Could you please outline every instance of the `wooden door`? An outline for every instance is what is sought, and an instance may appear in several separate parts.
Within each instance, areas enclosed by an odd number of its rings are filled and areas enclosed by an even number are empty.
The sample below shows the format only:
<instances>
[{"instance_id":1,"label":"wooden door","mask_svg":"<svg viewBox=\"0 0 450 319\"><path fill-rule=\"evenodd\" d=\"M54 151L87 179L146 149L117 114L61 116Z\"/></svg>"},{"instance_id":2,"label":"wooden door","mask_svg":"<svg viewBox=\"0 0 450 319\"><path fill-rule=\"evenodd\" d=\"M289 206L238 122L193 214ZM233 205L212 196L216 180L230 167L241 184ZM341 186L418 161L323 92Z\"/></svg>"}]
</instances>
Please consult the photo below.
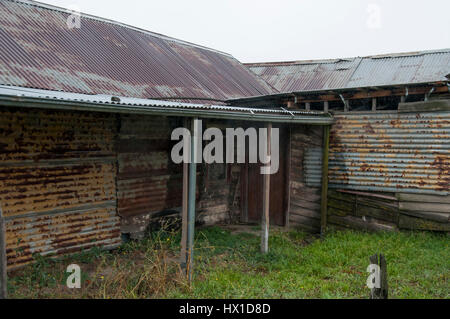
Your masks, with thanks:
<instances>
[{"instance_id":1,"label":"wooden door","mask_svg":"<svg viewBox=\"0 0 450 319\"><path fill-rule=\"evenodd\" d=\"M276 174L271 175L270 190L270 208L269 212L271 225L285 226L286 205L287 179L287 162L286 155L288 136L286 129L279 127L280 131L280 158L279 169ZM246 188L243 191L243 201L245 201L243 207L245 218L247 222L256 223L260 222L263 209L263 176L260 171L262 164L247 164L242 168L247 171L243 173L243 177L244 181L241 185Z\"/></svg>"}]
</instances>

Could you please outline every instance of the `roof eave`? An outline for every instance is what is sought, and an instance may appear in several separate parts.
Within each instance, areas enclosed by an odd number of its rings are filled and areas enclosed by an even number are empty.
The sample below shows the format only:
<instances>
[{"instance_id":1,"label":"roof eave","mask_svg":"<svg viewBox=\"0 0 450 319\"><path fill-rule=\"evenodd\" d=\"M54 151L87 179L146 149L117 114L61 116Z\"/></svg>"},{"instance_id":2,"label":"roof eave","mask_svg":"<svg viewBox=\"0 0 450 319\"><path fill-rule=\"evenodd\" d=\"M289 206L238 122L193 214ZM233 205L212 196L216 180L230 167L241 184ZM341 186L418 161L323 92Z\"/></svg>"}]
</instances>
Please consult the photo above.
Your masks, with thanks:
<instances>
[{"instance_id":1,"label":"roof eave","mask_svg":"<svg viewBox=\"0 0 450 319\"><path fill-rule=\"evenodd\" d=\"M158 106L149 106L127 105L116 103L99 103L83 101L77 101L59 100L48 98L41 98L17 96L0 95L0 104L4 106L28 108L36 108L58 110L85 111L95 112L118 113L146 115L189 117L208 118L266 122L289 123L316 125L330 125L334 123L333 115L327 114L311 116L303 115L299 116L295 115L280 115L261 113L257 113L249 108L248 112L235 112L215 110L180 108L169 108Z\"/></svg>"}]
</instances>

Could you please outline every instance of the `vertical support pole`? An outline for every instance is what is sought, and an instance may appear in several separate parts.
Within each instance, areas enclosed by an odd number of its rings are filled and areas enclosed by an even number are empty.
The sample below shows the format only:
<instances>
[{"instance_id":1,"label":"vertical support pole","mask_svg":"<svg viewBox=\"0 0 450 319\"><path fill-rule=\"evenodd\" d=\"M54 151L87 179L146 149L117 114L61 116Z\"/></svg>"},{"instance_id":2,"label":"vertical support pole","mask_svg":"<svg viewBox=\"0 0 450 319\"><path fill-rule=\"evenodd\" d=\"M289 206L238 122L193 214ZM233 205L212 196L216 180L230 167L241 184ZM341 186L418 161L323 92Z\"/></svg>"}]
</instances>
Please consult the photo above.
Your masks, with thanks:
<instances>
[{"instance_id":1,"label":"vertical support pole","mask_svg":"<svg viewBox=\"0 0 450 319\"><path fill-rule=\"evenodd\" d=\"M183 269L186 269L188 257L187 252L188 216L188 200L189 178L189 163L183 162L183 170L182 207L182 230L180 262ZM184 127L187 128L189 127L189 120L185 118L184 123Z\"/></svg>"},{"instance_id":2,"label":"vertical support pole","mask_svg":"<svg viewBox=\"0 0 450 319\"><path fill-rule=\"evenodd\" d=\"M261 252L264 254L268 253L269 249L268 244L269 234L270 216L269 211L270 213L270 174L265 174L263 184L263 206L262 219L261 248ZM267 154L270 158L271 154L271 143L272 127L272 123L267 123Z\"/></svg>"},{"instance_id":3,"label":"vertical support pole","mask_svg":"<svg viewBox=\"0 0 450 319\"><path fill-rule=\"evenodd\" d=\"M306 111L310 111L311 110L311 106L310 102L306 102L305 105L305 107Z\"/></svg>"},{"instance_id":4,"label":"vertical support pole","mask_svg":"<svg viewBox=\"0 0 450 319\"><path fill-rule=\"evenodd\" d=\"M286 164L287 168L286 173L286 201L285 222L285 228L289 230L290 224L290 218L291 196L291 187L292 157L292 128L289 124L288 129L288 140L287 138L288 143L286 155Z\"/></svg>"},{"instance_id":5,"label":"vertical support pole","mask_svg":"<svg viewBox=\"0 0 450 319\"><path fill-rule=\"evenodd\" d=\"M330 125L325 125L324 128L323 154L322 181L321 205L321 236L325 235L327 224L327 208L328 186L328 169L329 151L330 129Z\"/></svg>"},{"instance_id":6,"label":"vertical support pole","mask_svg":"<svg viewBox=\"0 0 450 319\"><path fill-rule=\"evenodd\" d=\"M5 221L3 217L2 211L0 206L0 299L6 299L7 297L7 266L6 245L6 230Z\"/></svg>"},{"instance_id":7,"label":"vertical support pole","mask_svg":"<svg viewBox=\"0 0 450 319\"><path fill-rule=\"evenodd\" d=\"M376 98L372 98L372 111L376 111L377 109L377 100Z\"/></svg>"},{"instance_id":8,"label":"vertical support pole","mask_svg":"<svg viewBox=\"0 0 450 319\"><path fill-rule=\"evenodd\" d=\"M324 111L326 114L329 110L329 102L328 101L324 101Z\"/></svg>"},{"instance_id":9,"label":"vertical support pole","mask_svg":"<svg viewBox=\"0 0 450 319\"><path fill-rule=\"evenodd\" d=\"M193 252L194 244L195 218L196 208L196 176L198 151L198 147L199 137L201 133L200 131L198 119L196 118L192 120L191 141L191 162L189 168L189 180L188 203L188 222L187 255L188 253L187 274L189 283L191 283L192 275L194 251Z\"/></svg>"}]
</instances>

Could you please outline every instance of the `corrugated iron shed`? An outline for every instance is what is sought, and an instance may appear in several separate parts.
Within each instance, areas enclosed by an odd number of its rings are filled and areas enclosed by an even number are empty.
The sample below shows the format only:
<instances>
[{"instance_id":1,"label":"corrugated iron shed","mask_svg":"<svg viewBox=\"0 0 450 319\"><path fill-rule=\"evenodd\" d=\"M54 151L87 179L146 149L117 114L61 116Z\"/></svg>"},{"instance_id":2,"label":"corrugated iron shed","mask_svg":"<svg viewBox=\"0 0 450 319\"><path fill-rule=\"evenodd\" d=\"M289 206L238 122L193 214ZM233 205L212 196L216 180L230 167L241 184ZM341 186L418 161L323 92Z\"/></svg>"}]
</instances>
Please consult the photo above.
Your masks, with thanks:
<instances>
[{"instance_id":1,"label":"corrugated iron shed","mask_svg":"<svg viewBox=\"0 0 450 319\"><path fill-rule=\"evenodd\" d=\"M370 191L433 194L438 195L448 195L450 190L450 112L446 111L434 111L436 112L410 113L380 112L375 114L369 113L360 114L348 113L335 114L336 123L332 128L331 133L329 163L329 188L348 189L362 191ZM305 157L306 175L306 181L309 186L318 187L321 182L317 169L322 164L321 149L311 149Z\"/></svg>"},{"instance_id":2,"label":"corrugated iron shed","mask_svg":"<svg viewBox=\"0 0 450 319\"><path fill-rule=\"evenodd\" d=\"M69 29L67 25L67 19L73 12L52 6L29 1L1 0L0 5L0 84L88 94L103 94L141 98L177 98L182 100L199 102L199 99L208 99L223 100L233 98L274 93L273 89L230 55L214 50L90 15L81 14L81 27Z\"/></svg>"},{"instance_id":3,"label":"corrugated iron shed","mask_svg":"<svg viewBox=\"0 0 450 319\"><path fill-rule=\"evenodd\" d=\"M367 87L426 83L446 80L446 76L450 70L450 48L440 50L416 52L351 58L347 59L300 61L271 63L258 63L246 64L254 73L282 92L292 92L315 91Z\"/></svg>"}]
</instances>

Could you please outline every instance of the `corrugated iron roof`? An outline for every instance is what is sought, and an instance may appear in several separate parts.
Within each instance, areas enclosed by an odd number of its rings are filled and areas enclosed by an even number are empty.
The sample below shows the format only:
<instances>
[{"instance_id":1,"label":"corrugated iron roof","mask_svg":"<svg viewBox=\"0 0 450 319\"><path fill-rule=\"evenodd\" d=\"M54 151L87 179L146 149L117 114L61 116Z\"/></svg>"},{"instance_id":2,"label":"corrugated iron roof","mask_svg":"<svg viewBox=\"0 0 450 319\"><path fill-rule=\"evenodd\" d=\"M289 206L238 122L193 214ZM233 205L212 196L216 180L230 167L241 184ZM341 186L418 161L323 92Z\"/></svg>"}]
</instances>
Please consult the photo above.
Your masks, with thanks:
<instances>
[{"instance_id":1,"label":"corrugated iron roof","mask_svg":"<svg viewBox=\"0 0 450 319\"><path fill-rule=\"evenodd\" d=\"M100 112L142 114L151 114L156 115L232 119L240 120L303 123L324 125L333 123L333 117L328 113L317 111L286 110L282 108L272 109L255 107L251 108L221 105L197 104L192 103L124 97L119 97L107 95L94 95L45 90L10 86L0 85L0 104L23 107L34 107L52 109L64 109Z\"/></svg>"},{"instance_id":2,"label":"corrugated iron roof","mask_svg":"<svg viewBox=\"0 0 450 319\"><path fill-rule=\"evenodd\" d=\"M414 84L430 82L444 81L450 70L450 49L381 55L345 59L301 61L266 63L258 63L246 64L254 73L282 92L291 92L314 91L379 86Z\"/></svg>"},{"instance_id":3,"label":"corrugated iron roof","mask_svg":"<svg viewBox=\"0 0 450 319\"><path fill-rule=\"evenodd\" d=\"M218 51L129 26L124 24L84 14L81 14L81 28L68 29L67 18L73 13L67 10L33 1L0 0L0 84L69 92L91 94L103 94L143 98L179 98L183 101L197 101L203 99L225 100L233 98L269 94L275 91L266 83L257 77L231 55Z\"/></svg>"}]
</instances>

